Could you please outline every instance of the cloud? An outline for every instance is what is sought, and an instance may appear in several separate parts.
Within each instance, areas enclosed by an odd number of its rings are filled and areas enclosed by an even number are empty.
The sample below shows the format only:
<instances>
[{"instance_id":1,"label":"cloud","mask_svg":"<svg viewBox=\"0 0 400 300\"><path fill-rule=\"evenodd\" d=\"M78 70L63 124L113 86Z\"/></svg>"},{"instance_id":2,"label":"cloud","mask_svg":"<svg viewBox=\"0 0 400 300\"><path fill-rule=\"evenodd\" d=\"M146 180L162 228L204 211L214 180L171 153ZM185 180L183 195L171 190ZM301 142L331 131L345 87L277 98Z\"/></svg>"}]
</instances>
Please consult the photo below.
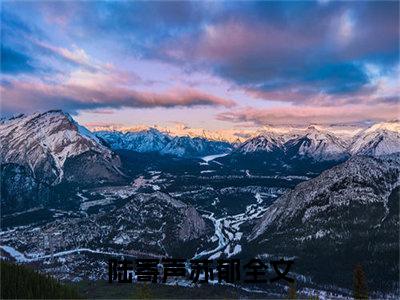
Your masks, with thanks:
<instances>
[{"instance_id":1,"label":"cloud","mask_svg":"<svg viewBox=\"0 0 400 300\"><path fill-rule=\"evenodd\" d=\"M57 47L41 41L33 40L32 42L37 46L43 50L47 51L52 54L55 55L60 58L77 65L88 67L92 68L91 61L88 55L85 51L84 49L79 48L75 46L73 50L67 49L68 48Z\"/></svg>"},{"instance_id":2,"label":"cloud","mask_svg":"<svg viewBox=\"0 0 400 300\"><path fill-rule=\"evenodd\" d=\"M398 105L379 104L375 106L365 105L322 107L315 107L311 106L301 107L280 107L260 109L248 107L221 113L216 116L218 120L223 121L240 124L244 127L249 126L259 126L272 124L279 125L283 124L304 125L316 123L321 124L331 124L354 123L366 121L381 121L398 118L400 111Z\"/></svg>"},{"instance_id":3,"label":"cloud","mask_svg":"<svg viewBox=\"0 0 400 300\"><path fill-rule=\"evenodd\" d=\"M76 78L70 78L64 82L52 84L39 81L33 82L28 82L15 80L1 86L2 102L2 108L4 112L28 112L34 110L45 110L53 108L59 108L74 112L80 109L113 108L129 107L142 108L165 107L163 108L182 107L205 106L216 106L231 107L235 104L232 100L226 99L203 92L196 89L183 87L175 87L159 93L153 92L136 90L121 86L112 81L103 80L102 82L93 80L90 75L84 74L88 76L85 81L81 81Z\"/></svg>"},{"instance_id":4,"label":"cloud","mask_svg":"<svg viewBox=\"0 0 400 300\"><path fill-rule=\"evenodd\" d=\"M240 101L260 105L258 99L290 103L294 108L292 116L296 121L302 118L301 109L315 107L315 113L327 114L331 107L333 115L344 105L343 111L350 108L373 115L373 107L377 107L377 113L393 115L387 108L399 103L398 77L399 51L399 2L346 2L334 1L322 4L310 1L285 2L271 1L236 2L102 2L4 2L1 20L3 46L9 58L4 67L5 77L2 84L3 107L14 111L41 108L60 107L75 111L79 109L103 109L125 107L221 106L229 108L234 104L227 96L221 97L205 92L205 88L226 95L240 95ZM202 77L200 83L190 87L189 81L195 82L194 73L201 73L217 80L206 85ZM236 121L244 117L237 111L230 111L218 117ZM136 61L163 63L163 68L152 70ZM254 111L247 109L253 122L263 120ZM167 78L175 67L183 71L175 78ZM143 80L151 81L155 78L151 91Z\"/></svg>"},{"instance_id":5,"label":"cloud","mask_svg":"<svg viewBox=\"0 0 400 300\"><path fill-rule=\"evenodd\" d=\"M340 102L343 96L371 89L371 83L363 65L369 63L374 63L391 70L399 61L399 37L398 33L399 17L399 3L384 3L383 5L342 3L331 3L324 5L282 5L278 7L265 5L277 13L278 17L272 17L267 13L261 16L254 12L246 16L241 15L240 11L235 11L224 18L203 26L197 31L170 37L153 54L163 59L183 65L187 68L206 69L244 89L254 91L258 96L274 92L281 94L285 101L300 103L309 98L321 95L334 95L330 100ZM290 97L294 90L303 91L301 97Z\"/></svg>"}]
</instances>

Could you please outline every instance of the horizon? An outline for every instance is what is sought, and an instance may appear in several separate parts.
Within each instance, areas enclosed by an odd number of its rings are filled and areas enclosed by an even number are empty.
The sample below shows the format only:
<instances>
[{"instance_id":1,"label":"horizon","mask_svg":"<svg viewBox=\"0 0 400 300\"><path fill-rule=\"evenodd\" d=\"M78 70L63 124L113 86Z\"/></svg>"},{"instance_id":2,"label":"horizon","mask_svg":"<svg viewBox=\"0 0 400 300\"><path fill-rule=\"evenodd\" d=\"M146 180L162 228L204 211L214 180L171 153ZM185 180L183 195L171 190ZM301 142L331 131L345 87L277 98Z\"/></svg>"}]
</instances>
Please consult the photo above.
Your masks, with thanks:
<instances>
[{"instance_id":1,"label":"horizon","mask_svg":"<svg viewBox=\"0 0 400 300\"><path fill-rule=\"evenodd\" d=\"M182 123L177 122L169 126L148 125L140 124L132 126L121 127L109 125L110 126L100 126L84 124L80 123L76 118L67 112L60 109L54 109L46 111L37 111L31 114L25 113L16 114L7 118L0 118L1 122L11 121L16 119L38 115L44 115L48 113L60 113L60 115L65 115L71 120L95 133L100 132L138 133L153 130L171 137L179 137L202 138L212 141L223 141L231 143L244 143L249 140L263 135L269 132L278 135L295 137L303 134L303 132L307 133L309 129L314 129L322 133L330 133L340 139L350 141L359 134L376 126L382 126L389 131L400 132L400 119L394 119L381 122L346 123L326 124L320 124L314 123L298 125L290 124L268 124L257 127L231 128L230 129L210 130L199 128L190 127ZM393 127L389 124L395 124Z\"/></svg>"},{"instance_id":2,"label":"horizon","mask_svg":"<svg viewBox=\"0 0 400 300\"><path fill-rule=\"evenodd\" d=\"M255 130L268 126L283 126L290 125L304 127L314 124L324 126L372 124L399 118L400 70L398 25L399 21L399 2L339 2L335 1L275 2L101 2L26 2L1 2L2 49L1 112L3 118L18 113L30 113L58 108L72 115L76 121L89 128L126 128L140 126L171 128L178 126L207 131Z\"/></svg>"}]
</instances>

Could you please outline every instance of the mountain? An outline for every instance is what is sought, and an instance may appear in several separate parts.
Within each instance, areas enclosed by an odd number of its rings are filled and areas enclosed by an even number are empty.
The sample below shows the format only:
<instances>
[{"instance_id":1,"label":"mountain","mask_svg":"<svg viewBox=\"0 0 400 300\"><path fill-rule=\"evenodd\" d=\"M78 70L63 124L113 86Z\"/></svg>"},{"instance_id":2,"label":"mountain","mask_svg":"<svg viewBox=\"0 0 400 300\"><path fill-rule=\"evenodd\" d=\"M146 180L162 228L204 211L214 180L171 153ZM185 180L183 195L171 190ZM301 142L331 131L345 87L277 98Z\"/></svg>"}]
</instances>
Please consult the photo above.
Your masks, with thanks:
<instances>
[{"instance_id":1,"label":"mountain","mask_svg":"<svg viewBox=\"0 0 400 300\"><path fill-rule=\"evenodd\" d=\"M320 130L313 126L309 126L304 132L291 137L287 134L279 135L272 132L263 134L248 140L240 145L236 150L236 152L246 154L258 152L273 153L280 152L282 156L286 156L288 158L310 158L318 161L331 160L340 160L348 156L346 152L346 143L330 133L325 131Z\"/></svg>"},{"instance_id":2,"label":"mountain","mask_svg":"<svg viewBox=\"0 0 400 300\"><path fill-rule=\"evenodd\" d=\"M283 137L273 133L266 133L261 135L251 138L240 145L235 151L236 153L240 153L244 154L258 152L267 152L284 151L284 141Z\"/></svg>"},{"instance_id":3,"label":"mountain","mask_svg":"<svg viewBox=\"0 0 400 300\"><path fill-rule=\"evenodd\" d=\"M104 131L95 132L96 136L102 139L113 149L117 149L130 150L143 153L150 152L159 152L163 149L168 145L172 139L170 136L157 130L158 129L150 128L149 129L135 132Z\"/></svg>"},{"instance_id":4,"label":"mountain","mask_svg":"<svg viewBox=\"0 0 400 300\"><path fill-rule=\"evenodd\" d=\"M113 150L130 150L143 153L156 152L165 155L169 155L188 158L191 157L198 157L229 152L232 148L231 144L226 142L209 140L205 138L182 136L177 136L173 137L154 128L149 128L151 129L141 131L133 132L104 131L96 132L96 136L105 141Z\"/></svg>"},{"instance_id":5,"label":"mountain","mask_svg":"<svg viewBox=\"0 0 400 300\"><path fill-rule=\"evenodd\" d=\"M350 147L349 152L354 155L365 155L378 156L400 152L400 121L393 121L389 122L380 123L376 124L356 135Z\"/></svg>"},{"instance_id":6,"label":"mountain","mask_svg":"<svg viewBox=\"0 0 400 300\"><path fill-rule=\"evenodd\" d=\"M319 130L313 126L309 126L304 135L290 140L285 144L286 156L302 158L305 157L320 161L329 160L341 160L349 156L346 147L346 143L330 133Z\"/></svg>"},{"instance_id":7,"label":"mountain","mask_svg":"<svg viewBox=\"0 0 400 300\"><path fill-rule=\"evenodd\" d=\"M344 163L324 172L320 176L300 184L293 190L281 197L269 207L253 229L248 239L250 252L268 256L283 255L296 258L296 271L315 283L329 285L333 283L343 288L351 288L353 267L360 262L370 280L367 284L372 291L377 290L395 291L398 287L399 259L398 255L399 243L399 218L400 154L378 158L359 156L354 157ZM379 278L373 275L379 273Z\"/></svg>"},{"instance_id":8,"label":"mountain","mask_svg":"<svg viewBox=\"0 0 400 300\"><path fill-rule=\"evenodd\" d=\"M24 116L3 121L0 125L0 139L2 146L0 154L1 164L15 164L20 165L30 170L35 178L48 184L57 184L63 180L72 181L92 181L104 179L115 180L121 177L119 170L120 164L119 158L110 150L101 144L98 138L91 133L85 128L79 125L69 115L58 110ZM73 165L79 163L79 171L77 174L73 169Z\"/></svg>"},{"instance_id":9,"label":"mountain","mask_svg":"<svg viewBox=\"0 0 400 300\"><path fill-rule=\"evenodd\" d=\"M400 125L399 121L393 121L376 124L364 130L359 129L351 131L358 133L354 137L350 138L347 129L346 134L334 134L329 127L325 128L320 126L310 126L304 130L295 130L291 136L287 132L279 133L275 132L272 127L271 132L265 132L242 143L232 153L232 155L243 154L245 155L256 154L258 158L263 152L265 156L273 157L277 156L285 160L310 159L317 162L330 161L343 161L351 156L360 155L378 156L400 152Z\"/></svg>"},{"instance_id":10,"label":"mountain","mask_svg":"<svg viewBox=\"0 0 400 300\"><path fill-rule=\"evenodd\" d=\"M279 127L266 126L258 131L258 135L252 136L245 141L236 145L204 137L182 136L173 135L155 128L149 128L131 132L107 131L99 131L94 134L115 150L130 150L143 153L153 152L180 157L198 157L231 152L234 156L246 155L248 160L253 153L258 157L265 155L282 158L284 160L290 160L307 159L315 162L334 161L342 161L353 155L377 155L394 153L400 151L399 139L400 133L399 121L385 123L380 123L363 130L358 127L346 127L342 126L338 129L331 126L310 126L304 129L293 127ZM351 137L352 132L357 135Z\"/></svg>"},{"instance_id":11,"label":"mountain","mask_svg":"<svg viewBox=\"0 0 400 300\"><path fill-rule=\"evenodd\" d=\"M13 235L11 231L1 236L1 242L21 251L27 259L32 258L31 255L69 252L73 253L82 249L91 249L95 254L97 249L103 249L98 253L125 253L134 256L176 256L189 257L193 256L202 239L212 232L211 228L193 206L188 205L161 192L134 194L116 201L114 208L107 212L101 211L90 215L70 218L62 218L40 225L40 229L33 234L27 227L16 228ZM78 263L76 267L81 268L83 263ZM101 274L104 275L104 269L100 269ZM86 204L91 204L89 200Z\"/></svg>"},{"instance_id":12,"label":"mountain","mask_svg":"<svg viewBox=\"0 0 400 300\"><path fill-rule=\"evenodd\" d=\"M68 115L58 110L41 113L36 113L28 116L23 115L7 120L2 120L0 124L0 139L1 145L0 154L2 193L2 208L11 209L26 208L26 204L34 206L49 198L49 187L57 185L63 182L85 184L97 184L101 182L120 182L124 180L124 176L119 169L121 164L119 157L109 149L100 143L99 139L83 127L79 125Z\"/></svg>"},{"instance_id":13,"label":"mountain","mask_svg":"<svg viewBox=\"0 0 400 300\"><path fill-rule=\"evenodd\" d=\"M174 137L168 145L163 149L162 148L161 154L166 154L173 155L181 157L200 157L210 155L226 153L231 151L232 147L229 143L225 142L215 141L211 141L204 138L192 138L183 136L185 137Z\"/></svg>"},{"instance_id":14,"label":"mountain","mask_svg":"<svg viewBox=\"0 0 400 300\"><path fill-rule=\"evenodd\" d=\"M249 170L252 175L271 175L275 174L283 175L314 176L327 169L345 160L350 156L347 152L346 143L331 133L314 127L310 127L305 130L291 133L270 131L271 132L264 132L256 137L252 138L241 144L228 155L215 160L230 169L239 171L244 170Z\"/></svg>"}]
</instances>

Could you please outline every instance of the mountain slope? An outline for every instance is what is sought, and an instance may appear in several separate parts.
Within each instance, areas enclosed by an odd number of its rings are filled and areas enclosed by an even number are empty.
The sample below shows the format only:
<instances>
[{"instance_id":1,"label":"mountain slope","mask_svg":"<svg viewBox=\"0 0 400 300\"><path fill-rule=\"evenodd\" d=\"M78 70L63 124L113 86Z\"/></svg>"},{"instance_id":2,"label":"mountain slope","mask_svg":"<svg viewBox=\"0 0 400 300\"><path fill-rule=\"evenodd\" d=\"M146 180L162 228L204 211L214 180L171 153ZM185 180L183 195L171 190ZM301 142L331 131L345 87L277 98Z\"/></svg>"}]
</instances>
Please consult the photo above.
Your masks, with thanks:
<instances>
[{"instance_id":1,"label":"mountain slope","mask_svg":"<svg viewBox=\"0 0 400 300\"><path fill-rule=\"evenodd\" d=\"M236 154L244 154L246 155L263 153L268 156L278 156L282 159L311 159L315 161L343 160L349 156L346 149L346 143L331 133L319 130L313 126L310 126L306 131L291 137L290 139L288 135L280 135L273 132L265 133L250 139L240 145L234 152Z\"/></svg>"},{"instance_id":2,"label":"mountain slope","mask_svg":"<svg viewBox=\"0 0 400 300\"><path fill-rule=\"evenodd\" d=\"M267 152L282 151L284 148L284 139L281 137L273 133L266 133L250 139L240 145L235 151L236 153L240 153L244 154L258 152L264 152L269 153Z\"/></svg>"},{"instance_id":3,"label":"mountain slope","mask_svg":"<svg viewBox=\"0 0 400 300\"><path fill-rule=\"evenodd\" d=\"M357 263L361 263L367 274L376 281L367 282L370 289L392 291L396 289L399 267L398 253L399 243L399 213L400 155L394 155L380 159L369 157L355 157L342 164L324 172L318 177L300 184L292 191L284 195L269 207L249 237L249 251L261 254L295 256L297 261L296 272L310 277L319 284L329 284L335 281L340 287L350 288L352 281L352 270ZM374 272L381 272L385 269L385 274L379 277L373 276Z\"/></svg>"},{"instance_id":4,"label":"mountain slope","mask_svg":"<svg viewBox=\"0 0 400 300\"><path fill-rule=\"evenodd\" d=\"M88 217L70 218L61 218L43 225L32 235L30 228L22 227L1 236L1 244L10 246L25 253L29 258L29 253L36 253L49 254L49 250L55 252L72 251L77 248L90 249L101 249L105 252L112 253L125 253L133 256L142 255L155 255L162 256L166 255L188 257L193 256L203 237L212 232L204 220L194 207L188 205L161 192L143 193L135 194L119 202L114 209L108 212L99 212ZM47 244L43 242L47 240Z\"/></svg>"},{"instance_id":5,"label":"mountain slope","mask_svg":"<svg viewBox=\"0 0 400 300\"><path fill-rule=\"evenodd\" d=\"M332 134L319 130L312 126L307 129L305 134L289 141L285 145L286 155L293 157L298 157L300 158L305 157L310 158L321 161L328 160L341 160L349 156L346 150L346 144L341 140Z\"/></svg>"},{"instance_id":6,"label":"mountain slope","mask_svg":"<svg viewBox=\"0 0 400 300\"><path fill-rule=\"evenodd\" d=\"M349 152L353 155L364 155L377 156L395 153L400 151L400 124L397 120L392 122L388 122L380 123L374 125L358 134L354 139L350 147Z\"/></svg>"},{"instance_id":7,"label":"mountain slope","mask_svg":"<svg viewBox=\"0 0 400 300\"><path fill-rule=\"evenodd\" d=\"M183 136L185 137L174 137L171 141L161 152L161 154L165 154L174 155L180 157L200 157L209 155L225 153L231 151L231 146L228 142L212 141L208 140L204 138L192 138Z\"/></svg>"},{"instance_id":8,"label":"mountain slope","mask_svg":"<svg viewBox=\"0 0 400 300\"><path fill-rule=\"evenodd\" d=\"M106 131L101 131L95 132L95 135L104 140L109 144L112 149L116 149L131 150L143 153L148 152L158 152L165 148L172 138L168 135L157 130L152 128L151 129L135 132L130 132Z\"/></svg>"},{"instance_id":9,"label":"mountain slope","mask_svg":"<svg viewBox=\"0 0 400 300\"><path fill-rule=\"evenodd\" d=\"M69 115L59 111L49 111L45 113L38 113L26 116L21 116L7 120L3 120L0 124L0 141L1 147L0 151L1 207L3 213L10 213L48 204L54 201L53 188L62 184L95 185L106 183L117 183L125 181L125 177L119 169L121 164L118 156L109 149L100 143L99 139L83 127L77 124Z\"/></svg>"},{"instance_id":10,"label":"mountain slope","mask_svg":"<svg viewBox=\"0 0 400 300\"><path fill-rule=\"evenodd\" d=\"M199 157L207 155L218 154L224 153L230 151L232 147L228 142L212 141L204 138L183 136L177 136L173 137L154 128L151 128L147 130L135 132L128 132L124 133L116 131L102 131L94 133L103 140L113 149L118 150L130 150L143 153L156 152L165 155L169 155L188 158L193 157Z\"/></svg>"},{"instance_id":11,"label":"mountain slope","mask_svg":"<svg viewBox=\"0 0 400 300\"><path fill-rule=\"evenodd\" d=\"M115 181L121 179L122 175L119 170L120 164L119 158L110 150L101 144L97 138L85 128L77 124L69 115L59 111L49 111L45 113L38 113L3 121L0 125L0 139L2 146L0 152L1 164L13 164L20 165L31 171L35 179L50 185L59 183L63 180L91 182L98 180L106 180ZM86 163L80 164L79 173L74 173L73 169L64 167L74 164L74 159Z\"/></svg>"}]
</instances>

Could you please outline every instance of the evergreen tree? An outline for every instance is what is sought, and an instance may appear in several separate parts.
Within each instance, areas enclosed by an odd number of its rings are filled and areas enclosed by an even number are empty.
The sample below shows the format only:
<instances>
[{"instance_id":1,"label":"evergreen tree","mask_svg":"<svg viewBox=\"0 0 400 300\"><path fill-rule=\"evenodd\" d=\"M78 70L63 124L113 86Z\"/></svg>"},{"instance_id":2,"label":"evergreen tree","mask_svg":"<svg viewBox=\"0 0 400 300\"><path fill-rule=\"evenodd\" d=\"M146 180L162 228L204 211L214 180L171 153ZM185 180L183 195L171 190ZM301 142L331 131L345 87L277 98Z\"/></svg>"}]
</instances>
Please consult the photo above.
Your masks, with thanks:
<instances>
[{"instance_id":1,"label":"evergreen tree","mask_svg":"<svg viewBox=\"0 0 400 300\"><path fill-rule=\"evenodd\" d=\"M79 298L77 291L73 288L67 285L62 284L55 279L47 275L41 274L29 267L23 266L8 262L2 261L0 262L1 276L1 290L0 299L75 299Z\"/></svg>"},{"instance_id":2,"label":"evergreen tree","mask_svg":"<svg viewBox=\"0 0 400 300\"><path fill-rule=\"evenodd\" d=\"M361 264L357 264L355 268L354 269L353 281L354 295L354 299L368 299L368 294L365 275L362 267Z\"/></svg>"},{"instance_id":3,"label":"evergreen tree","mask_svg":"<svg viewBox=\"0 0 400 300\"><path fill-rule=\"evenodd\" d=\"M297 299L297 294L296 285L297 284L294 283L290 284L288 292L288 299Z\"/></svg>"}]
</instances>

